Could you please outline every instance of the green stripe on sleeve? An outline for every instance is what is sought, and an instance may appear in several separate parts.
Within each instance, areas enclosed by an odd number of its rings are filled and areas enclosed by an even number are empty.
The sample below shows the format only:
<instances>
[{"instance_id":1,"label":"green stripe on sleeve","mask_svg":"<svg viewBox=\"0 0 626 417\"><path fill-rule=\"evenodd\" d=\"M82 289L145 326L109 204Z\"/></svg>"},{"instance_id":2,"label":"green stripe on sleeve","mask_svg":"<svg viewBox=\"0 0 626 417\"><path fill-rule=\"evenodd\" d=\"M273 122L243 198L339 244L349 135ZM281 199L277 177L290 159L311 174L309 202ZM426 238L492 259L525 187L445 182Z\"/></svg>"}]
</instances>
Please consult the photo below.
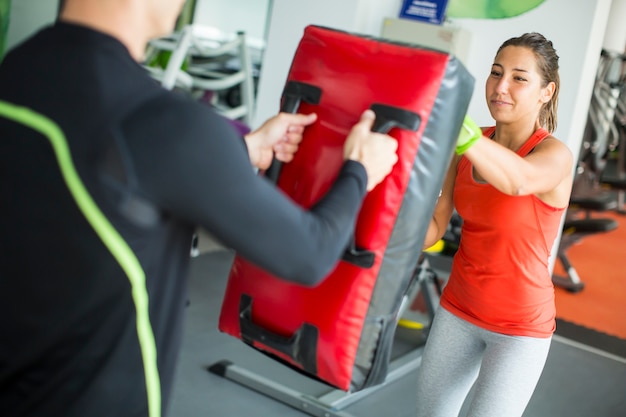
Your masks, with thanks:
<instances>
[{"instance_id":1,"label":"green stripe on sleeve","mask_svg":"<svg viewBox=\"0 0 626 417\"><path fill-rule=\"evenodd\" d=\"M125 272L130 282L136 310L136 327L143 361L150 417L159 417L161 413L161 398L160 379L158 374L156 345L149 315L149 300L146 284L145 274L136 256L123 238L111 224L93 200L80 178L74 166L69 148L63 133L57 124L48 118L27 108L0 101L0 115L29 127L47 137L53 148L64 180L79 208L102 241Z\"/></svg>"}]
</instances>

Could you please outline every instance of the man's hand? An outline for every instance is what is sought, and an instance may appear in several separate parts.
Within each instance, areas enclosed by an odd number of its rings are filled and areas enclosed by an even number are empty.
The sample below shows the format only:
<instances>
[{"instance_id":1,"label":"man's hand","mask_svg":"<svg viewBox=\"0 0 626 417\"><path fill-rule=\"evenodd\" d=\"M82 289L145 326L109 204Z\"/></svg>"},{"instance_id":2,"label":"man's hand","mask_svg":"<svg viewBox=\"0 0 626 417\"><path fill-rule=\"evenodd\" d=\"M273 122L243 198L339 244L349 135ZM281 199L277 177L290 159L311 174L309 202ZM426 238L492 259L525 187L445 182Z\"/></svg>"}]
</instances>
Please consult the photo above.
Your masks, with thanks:
<instances>
[{"instance_id":1,"label":"man's hand","mask_svg":"<svg viewBox=\"0 0 626 417\"><path fill-rule=\"evenodd\" d=\"M295 154L302 139L302 135L305 128L315 122L317 115L313 113L307 115L299 114L280 113L269 119L259 128L244 137L252 165L262 170L269 168L274 157L281 162L290 162Z\"/></svg>"},{"instance_id":2,"label":"man's hand","mask_svg":"<svg viewBox=\"0 0 626 417\"><path fill-rule=\"evenodd\" d=\"M351 130L344 146L344 158L354 160L362 163L366 170L368 177L367 191L370 191L383 180L391 171L398 159L397 150L398 144L396 140L388 135L380 133L375 133L371 131L375 118L375 113L370 110L366 110L362 115L360 120Z\"/></svg>"}]
</instances>

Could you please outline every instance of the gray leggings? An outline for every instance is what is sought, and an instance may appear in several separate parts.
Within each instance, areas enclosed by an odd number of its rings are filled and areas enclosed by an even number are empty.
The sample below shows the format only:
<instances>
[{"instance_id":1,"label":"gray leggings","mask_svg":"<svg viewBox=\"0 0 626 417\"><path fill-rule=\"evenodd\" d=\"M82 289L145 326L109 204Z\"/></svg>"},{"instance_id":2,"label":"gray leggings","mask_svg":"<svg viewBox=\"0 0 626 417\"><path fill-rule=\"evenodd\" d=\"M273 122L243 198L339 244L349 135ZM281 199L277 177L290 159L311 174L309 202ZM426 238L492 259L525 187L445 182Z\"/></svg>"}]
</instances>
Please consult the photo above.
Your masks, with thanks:
<instances>
[{"instance_id":1,"label":"gray leggings","mask_svg":"<svg viewBox=\"0 0 626 417\"><path fill-rule=\"evenodd\" d=\"M532 395L543 369L549 350L551 338L540 338L509 336L488 331L462 320L440 306L435 316L418 371L417 396L418 417L457 417L469 392L474 384L474 393L466 413L467 417L521 417Z\"/></svg>"}]
</instances>

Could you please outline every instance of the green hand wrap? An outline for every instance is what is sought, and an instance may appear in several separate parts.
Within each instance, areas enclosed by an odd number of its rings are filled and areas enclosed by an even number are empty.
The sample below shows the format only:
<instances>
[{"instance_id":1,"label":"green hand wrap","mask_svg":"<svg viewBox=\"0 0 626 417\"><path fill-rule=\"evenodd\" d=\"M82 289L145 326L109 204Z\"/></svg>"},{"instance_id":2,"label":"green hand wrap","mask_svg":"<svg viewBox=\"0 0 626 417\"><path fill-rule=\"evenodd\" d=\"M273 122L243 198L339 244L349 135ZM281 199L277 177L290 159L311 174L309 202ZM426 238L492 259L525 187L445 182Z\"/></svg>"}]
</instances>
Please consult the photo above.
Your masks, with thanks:
<instances>
[{"instance_id":1,"label":"green hand wrap","mask_svg":"<svg viewBox=\"0 0 626 417\"><path fill-rule=\"evenodd\" d=\"M456 153L458 156L464 153L482 137L482 131L478 125L468 116L466 115L463 122L462 127L457 140Z\"/></svg>"}]
</instances>

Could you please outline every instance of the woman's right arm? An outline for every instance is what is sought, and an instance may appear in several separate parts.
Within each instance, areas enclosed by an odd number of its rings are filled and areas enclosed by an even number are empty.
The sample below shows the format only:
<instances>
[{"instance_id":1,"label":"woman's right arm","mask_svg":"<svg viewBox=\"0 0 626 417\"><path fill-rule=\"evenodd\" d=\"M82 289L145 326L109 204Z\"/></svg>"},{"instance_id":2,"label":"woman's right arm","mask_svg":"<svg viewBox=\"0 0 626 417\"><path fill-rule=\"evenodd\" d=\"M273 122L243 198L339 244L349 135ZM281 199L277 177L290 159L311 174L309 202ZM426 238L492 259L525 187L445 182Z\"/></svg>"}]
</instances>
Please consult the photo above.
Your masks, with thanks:
<instances>
[{"instance_id":1,"label":"woman's right arm","mask_svg":"<svg viewBox=\"0 0 626 417\"><path fill-rule=\"evenodd\" d=\"M426 234L423 248L426 249L432 246L442 238L446 231L454 209L454 202L453 195L458 163L461 158L460 156L454 155L451 160L441 192L434 210L433 215Z\"/></svg>"}]
</instances>

